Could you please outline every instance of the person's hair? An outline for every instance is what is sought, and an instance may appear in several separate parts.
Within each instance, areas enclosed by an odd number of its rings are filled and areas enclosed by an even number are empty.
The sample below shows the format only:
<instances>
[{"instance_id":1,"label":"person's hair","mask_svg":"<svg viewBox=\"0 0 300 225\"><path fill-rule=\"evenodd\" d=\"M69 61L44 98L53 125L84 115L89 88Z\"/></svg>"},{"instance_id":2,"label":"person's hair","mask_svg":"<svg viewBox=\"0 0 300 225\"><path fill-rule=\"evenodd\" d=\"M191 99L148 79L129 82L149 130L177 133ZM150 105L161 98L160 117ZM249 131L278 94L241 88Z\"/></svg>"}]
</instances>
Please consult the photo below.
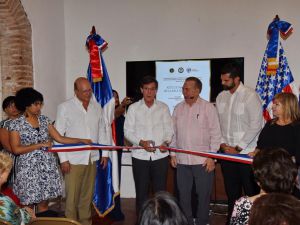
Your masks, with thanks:
<instances>
[{"instance_id":1,"label":"person's hair","mask_svg":"<svg viewBox=\"0 0 300 225\"><path fill-rule=\"evenodd\" d=\"M16 97L14 96L9 96L5 98L2 103L2 107L3 111L8 107L13 104L15 104L15 101Z\"/></svg>"},{"instance_id":2,"label":"person's hair","mask_svg":"<svg viewBox=\"0 0 300 225\"><path fill-rule=\"evenodd\" d=\"M233 63L229 63L229 64L224 65L221 70L221 74L226 74L228 73L231 78L241 77L240 76L240 69L237 64Z\"/></svg>"},{"instance_id":3,"label":"person's hair","mask_svg":"<svg viewBox=\"0 0 300 225\"><path fill-rule=\"evenodd\" d=\"M196 88L199 89L200 93L202 90L202 84L201 80L196 77L189 77L184 81L193 81L195 85Z\"/></svg>"},{"instance_id":4,"label":"person's hair","mask_svg":"<svg viewBox=\"0 0 300 225\"><path fill-rule=\"evenodd\" d=\"M12 166L12 159L8 154L4 152L0 152L0 176L4 171L8 171L11 170Z\"/></svg>"},{"instance_id":5,"label":"person's hair","mask_svg":"<svg viewBox=\"0 0 300 225\"><path fill-rule=\"evenodd\" d=\"M170 194L166 192L158 192L154 197L145 202L140 212L138 222L139 225L186 225L188 224L187 220L182 211L179 207L174 197Z\"/></svg>"},{"instance_id":6,"label":"person's hair","mask_svg":"<svg viewBox=\"0 0 300 225\"><path fill-rule=\"evenodd\" d=\"M249 225L298 225L300 220L300 201L292 195L280 193L273 193L267 194L262 196L255 200L253 205L251 209L249 220Z\"/></svg>"},{"instance_id":7,"label":"person's hair","mask_svg":"<svg viewBox=\"0 0 300 225\"><path fill-rule=\"evenodd\" d=\"M298 101L297 97L292 93L286 93L282 92L284 93L279 93L274 96L273 101L276 100L278 100L282 105L284 112L282 113L284 113L283 117L286 119L290 119L292 122L293 123L300 120L299 104ZM274 123L279 119L277 118L276 118L272 120L272 123Z\"/></svg>"},{"instance_id":8,"label":"person's hair","mask_svg":"<svg viewBox=\"0 0 300 225\"><path fill-rule=\"evenodd\" d=\"M117 91L113 89L112 92L115 93L119 98L119 95Z\"/></svg>"},{"instance_id":9,"label":"person's hair","mask_svg":"<svg viewBox=\"0 0 300 225\"><path fill-rule=\"evenodd\" d=\"M33 103L38 102L42 102L43 104L43 95L39 92L34 89L29 87L30 88L23 88L19 90L16 94L16 103L15 101L16 106L19 111L24 112L26 109L26 107L31 106Z\"/></svg>"},{"instance_id":10,"label":"person's hair","mask_svg":"<svg viewBox=\"0 0 300 225\"><path fill-rule=\"evenodd\" d=\"M254 175L261 188L267 193L275 192L286 193L291 193L296 181L297 171L297 166L293 161L291 155L285 150L281 148L265 148L267 149L262 149L258 151L258 153L254 156L253 163L253 167Z\"/></svg>"},{"instance_id":11,"label":"person's hair","mask_svg":"<svg viewBox=\"0 0 300 225\"><path fill-rule=\"evenodd\" d=\"M152 83L155 83L156 89L158 89L158 82L154 77L150 76L144 76L141 81L140 86L142 89L144 85Z\"/></svg>"}]
</instances>

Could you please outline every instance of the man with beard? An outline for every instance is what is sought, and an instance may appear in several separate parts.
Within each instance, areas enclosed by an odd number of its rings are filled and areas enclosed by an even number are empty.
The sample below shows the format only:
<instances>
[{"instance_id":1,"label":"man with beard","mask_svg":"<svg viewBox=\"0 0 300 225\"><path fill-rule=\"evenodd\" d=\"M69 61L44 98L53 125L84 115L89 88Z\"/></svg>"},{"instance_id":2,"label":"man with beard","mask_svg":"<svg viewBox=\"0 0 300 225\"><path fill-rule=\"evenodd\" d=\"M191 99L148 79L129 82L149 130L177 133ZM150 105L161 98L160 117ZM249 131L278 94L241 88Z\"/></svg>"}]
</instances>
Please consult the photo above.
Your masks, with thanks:
<instances>
[{"instance_id":1,"label":"man with beard","mask_svg":"<svg viewBox=\"0 0 300 225\"><path fill-rule=\"evenodd\" d=\"M220 148L222 152L230 154L247 154L255 149L258 135L263 125L262 109L262 105L258 95L254 90L243 85L243 84L240 80L240 75L239 68L233 64L226 64L221 71L221 79L224 90L217 96L216 103L217 109L219 116L222 134L222 139ZM244 164L226 161L222 161L221 166L224 179L225 190L228 198L228 213L227 224L229 223L235 201L242 196L242 189L245 195L250 196L257 194L259 189L255 182L251 166Z\"/></svg>"}]
</instances>

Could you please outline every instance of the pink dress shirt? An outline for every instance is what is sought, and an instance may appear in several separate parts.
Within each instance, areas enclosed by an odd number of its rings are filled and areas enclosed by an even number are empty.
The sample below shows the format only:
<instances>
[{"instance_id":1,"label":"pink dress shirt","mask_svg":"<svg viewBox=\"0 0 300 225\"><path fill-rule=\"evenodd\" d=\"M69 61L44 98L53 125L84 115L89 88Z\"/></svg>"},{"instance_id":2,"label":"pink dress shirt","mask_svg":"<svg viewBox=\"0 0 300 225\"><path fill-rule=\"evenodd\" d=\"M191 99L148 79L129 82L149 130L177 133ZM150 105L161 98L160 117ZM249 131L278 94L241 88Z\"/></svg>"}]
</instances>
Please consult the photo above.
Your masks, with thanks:
<instances>
[{"instance_id":1,"label":"pink dress shirt","mask_svg":"<svg viewBox=\"0 0 300 225\"><path fill-rule=\"evenodd\" d=\"M195 103L191 106L184 101L178 104L175 108L172 116L175 135L173 137L172 141L171 146L184 149L196 151L203 151L207 152L210 151L214 152L218 151L219 147L221 143L221 133L219 121L217 111L213 104L208 102L203 99L199 97ZM171 155L176 155L177 163L181 164L190 165L203 164L206 158L187 154L173 152Z\"/></svg>"}]
</instances>

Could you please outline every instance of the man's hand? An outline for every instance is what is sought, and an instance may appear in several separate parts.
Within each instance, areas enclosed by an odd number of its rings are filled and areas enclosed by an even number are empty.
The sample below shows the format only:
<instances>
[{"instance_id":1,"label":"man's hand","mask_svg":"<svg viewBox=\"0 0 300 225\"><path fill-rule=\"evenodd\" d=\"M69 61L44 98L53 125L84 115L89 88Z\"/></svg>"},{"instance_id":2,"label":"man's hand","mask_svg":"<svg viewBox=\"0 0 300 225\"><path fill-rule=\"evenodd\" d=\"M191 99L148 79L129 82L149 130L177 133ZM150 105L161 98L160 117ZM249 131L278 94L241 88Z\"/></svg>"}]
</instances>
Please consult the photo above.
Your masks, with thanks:
<instances>
[{"instance_id":1,"label":"man's hand","mask_svg":"<svg viewBox=\"0 0 300 225\"><path fill-rule=\"evenodd\" d=\"M161 144L159 149L161 153L162 152L163 153L169 151L166 149L160 148L163 147L168 147L169 145L170 144L166 141Z\"/></svg>"},{"instance_id":2,"label":"man's hand","mask_svg":"<svg viewBox=\"0 0 300 225\"><path fill-rule=\"evenodd\" d=\"M151 144L152 144L151 141L147 140L148 141L140 140L139 145L145 149L146 151L151 152L155 152L155 148L153 148Z\"/></svg>"},{"instance_id":3,"label":"man's hand","mask_svg":"<svg viewBox=\"0 0 300 225\"><path fill-rule=\"evenodd\" d=\"M254 151L248 153L248 156L252 158L259 152L259 149L256 148Z\"/></svg>"},{"instance_id":4,"label":"man's hand","mask_svg":"<svg viewBox=\"0 0 300 225\"><path fill-rule=\"evenodd\" d=\"M203 167L206 167L206 171L208 172L212 172L215 168L215 163L213 159L209 158L207 158L203 164Z\"/></svg>"},{"instance_id":5,"label":"man's hand","mask_svg":"<svg viewBox=\"0 0 300 225\"><path fill-rule=\"evenodd\" d=\"M177 161L176 156L171 156L171 158L170 162L172 167L175 168L177 167Z\"/></svg>"},{"instance_id":6,"label":"man's hand","mask_svg":"<svg viewBox=\"0 0 300 225\"><path fill-rule=\"evenodd\" d=\"M220 145L221 150L225 153L230 154L238 154L241 153L237 151L236 148L223 143Z\"/></svg>"},{"instance_id":7,"label":"man's hand","mask_svg":"<svg viewBox=\"0 0 300 225\"><path fill-rule=\"evenodd\" d=\"M61 169L63 174L65 174L69 173L71 169L71 165L70 165L69 161L64 161L66 162L61 163Z\"/></svg>"},{"instance_id":8,"label":"man's hand","mask_svg":"<svg viewBox=\"0 0 300 225\"><path fill-rule=\"evenodd\" d=\"M105 169L107 166L108 161L108 157L101 157L100 164L101 164L103 169Z\"/></svg>"}]
</instances>

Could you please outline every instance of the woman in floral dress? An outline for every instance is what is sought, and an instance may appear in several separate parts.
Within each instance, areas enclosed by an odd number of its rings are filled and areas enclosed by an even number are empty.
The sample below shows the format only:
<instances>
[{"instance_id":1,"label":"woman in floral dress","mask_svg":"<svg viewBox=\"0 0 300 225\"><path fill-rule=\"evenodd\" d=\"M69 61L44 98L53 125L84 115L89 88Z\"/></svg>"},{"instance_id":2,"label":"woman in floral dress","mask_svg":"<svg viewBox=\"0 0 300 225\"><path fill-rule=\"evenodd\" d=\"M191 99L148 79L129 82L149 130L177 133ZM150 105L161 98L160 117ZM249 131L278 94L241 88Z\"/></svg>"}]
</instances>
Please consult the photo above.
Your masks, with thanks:
<instances>
[{"instance_id":1,"label":"woman in floral dress","mask_svg":"<svg viewBox=\"0 0 300 225\"><path fill-rule=\"evenodd\" d=\"M58 197L62 194L61 179L57 159L54 153L47 152L47 149L52 146L52 139L60 143L66 144L81 143L90 144L92 140L64 137L59 134L52 124L49 118L41 114L41 109L43 105L43 98L42 94L32 88L23 88L16 93L16 106L23 114L18 118L10 123L10 142L13 152L19 155L17 166L15 182L13 188L15 194L19 197L21 204L31 206L37 204L38 212L43 212L48 210L48 200Z\"/></svg>"}]
</instances>

